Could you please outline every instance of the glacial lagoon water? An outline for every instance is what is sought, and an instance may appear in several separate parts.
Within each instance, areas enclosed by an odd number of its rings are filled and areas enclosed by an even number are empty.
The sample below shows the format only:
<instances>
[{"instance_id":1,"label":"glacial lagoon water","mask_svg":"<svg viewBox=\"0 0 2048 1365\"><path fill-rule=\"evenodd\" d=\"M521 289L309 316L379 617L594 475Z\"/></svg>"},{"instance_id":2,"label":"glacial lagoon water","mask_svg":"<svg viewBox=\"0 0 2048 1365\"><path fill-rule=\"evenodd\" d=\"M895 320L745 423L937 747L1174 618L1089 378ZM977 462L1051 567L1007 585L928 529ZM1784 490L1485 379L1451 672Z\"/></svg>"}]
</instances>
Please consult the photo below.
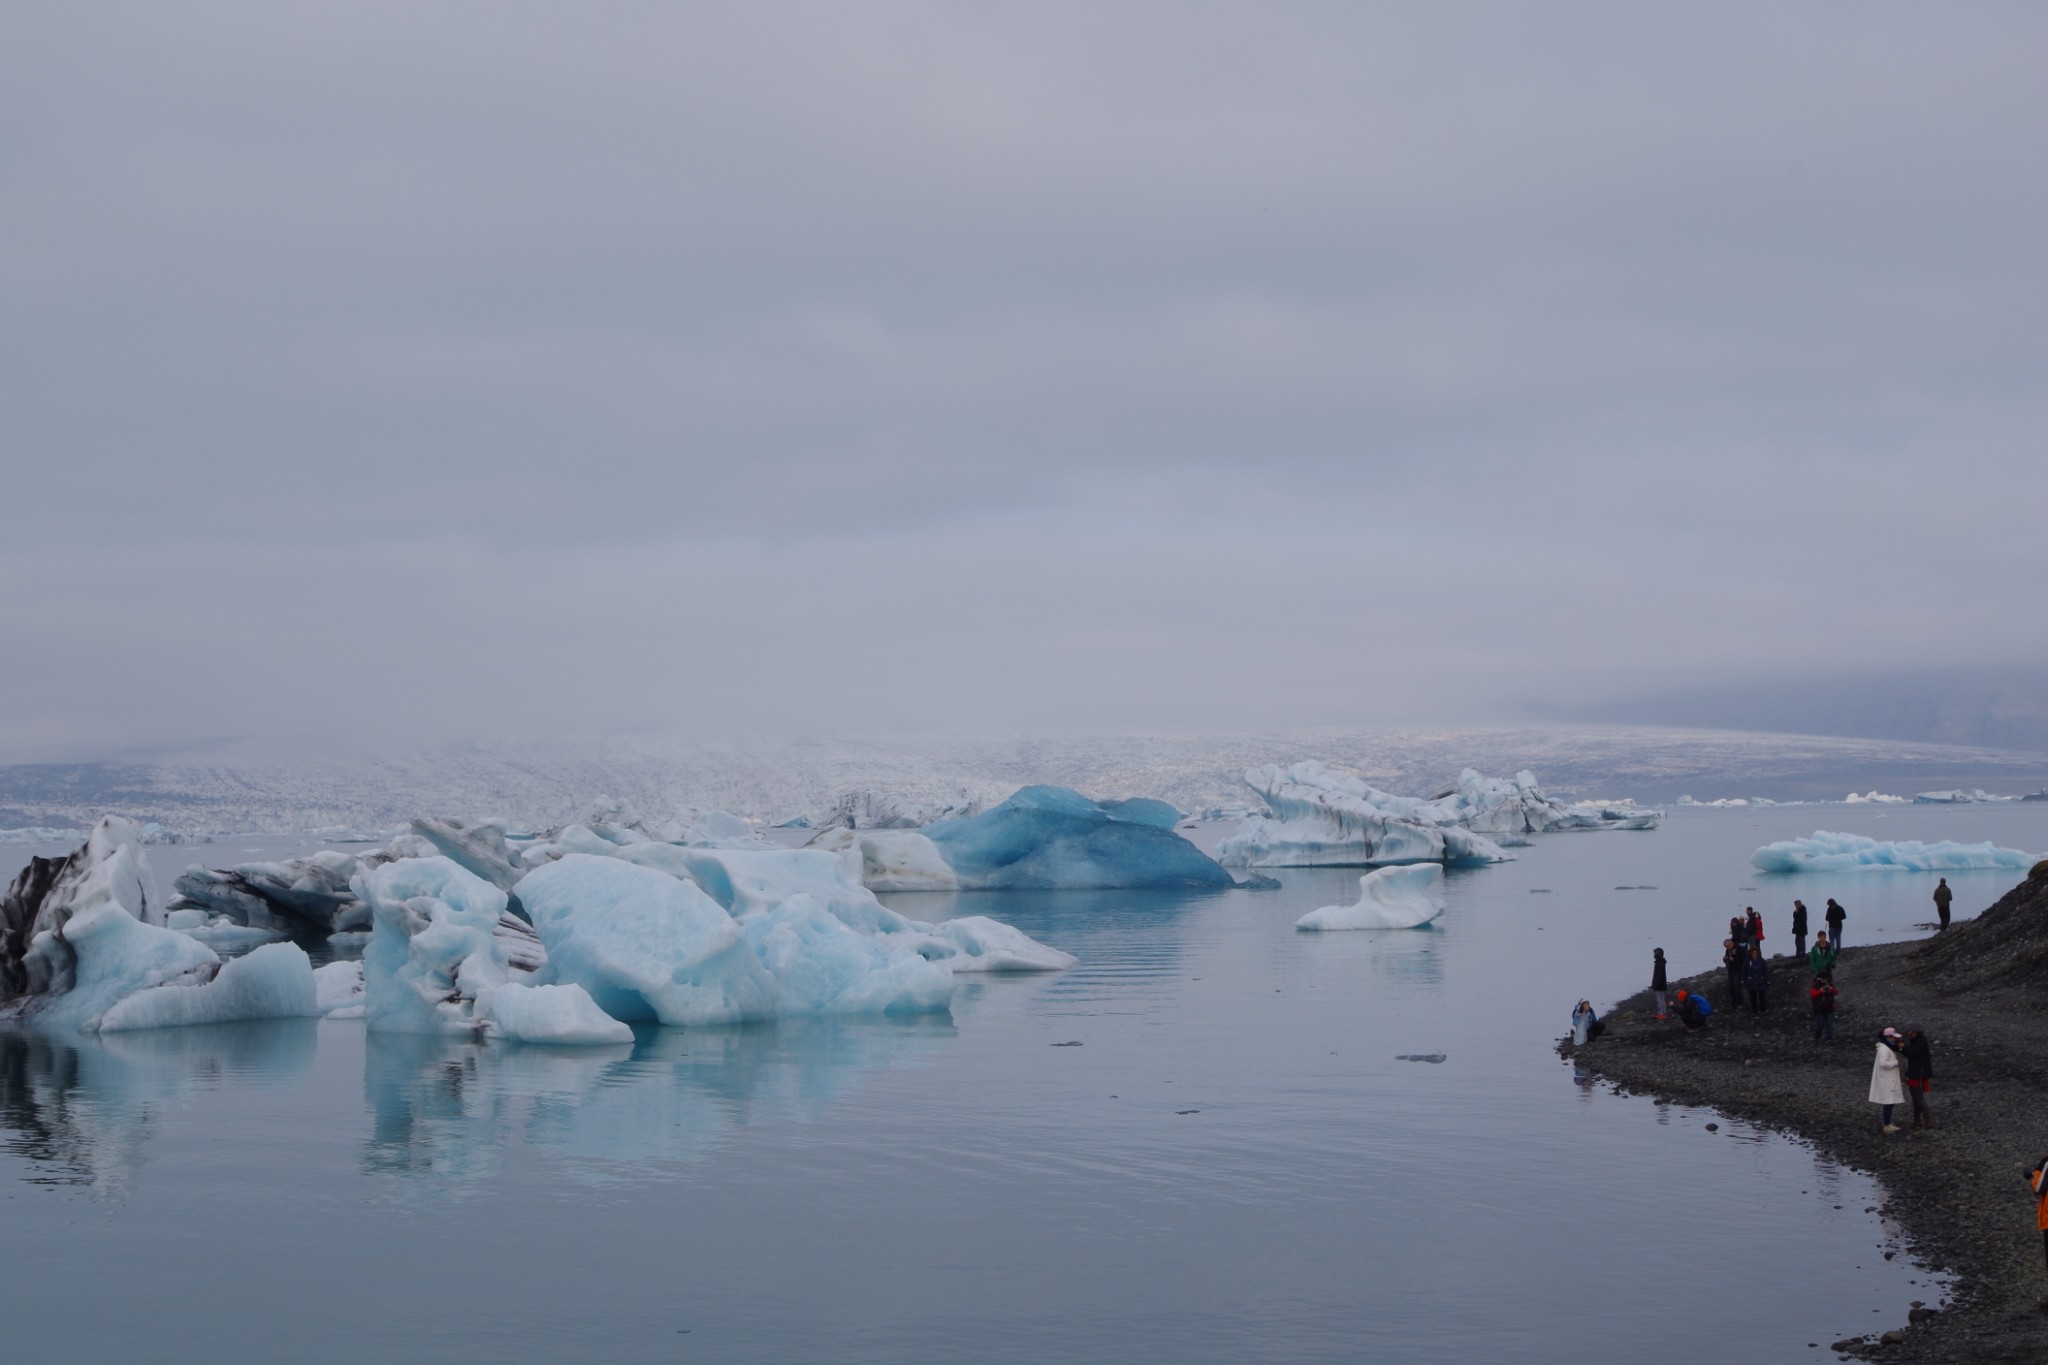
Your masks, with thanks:
<instances>
[{"instance_id":1,"label":"glacial lagoon water","mask_svg":"<svg viewBox=\"0 0 2048 1365\"><path fill-rule=\"evenodd\" d=\"M1890 1243L1873 1184L1791 1141L1713 1115L1585 1086L1550 1051L1580 995L1604 1004L1647 983L1651 947L1665 946L1677 974L1711 966L1729 914L1755 903L1779 943L1792 897L1845 902L1851 944L1899 937L1930 916L1931 876L1759 877L1747 862L1758 845L1828 827L1888 838L1954 838L2048 851L2048 805L1959 808L1679 810L1661 831L1552 836L1507 865L1452 875L1446 917L1430 931L1309 935L1290 927L1306 909L1355 897L1356 871L1284 871L1282 891L1185 896L1117 893L888 897L917 916L992 913L1081 958L1066 974L966 981L950 1018L836 1021L704 1031L641 1030L634 1046L576 1052L365 1036L359 1022L313 1021L78 1039L0 1030L0 1216L9 1249L0 1294L10 1358L178 1362L675 1361L1561 1361L1630 1359L1675 1343L1741 1340L1746 1359L1816 1360L1808 1344L1899 1322L1909 1299L1940 1300L1940 1286ZM230 843L153 851L161 871L259 856ZM2011 874L1952 874L1960 915L2003 892Z\"/></svg>"}]
</instances>

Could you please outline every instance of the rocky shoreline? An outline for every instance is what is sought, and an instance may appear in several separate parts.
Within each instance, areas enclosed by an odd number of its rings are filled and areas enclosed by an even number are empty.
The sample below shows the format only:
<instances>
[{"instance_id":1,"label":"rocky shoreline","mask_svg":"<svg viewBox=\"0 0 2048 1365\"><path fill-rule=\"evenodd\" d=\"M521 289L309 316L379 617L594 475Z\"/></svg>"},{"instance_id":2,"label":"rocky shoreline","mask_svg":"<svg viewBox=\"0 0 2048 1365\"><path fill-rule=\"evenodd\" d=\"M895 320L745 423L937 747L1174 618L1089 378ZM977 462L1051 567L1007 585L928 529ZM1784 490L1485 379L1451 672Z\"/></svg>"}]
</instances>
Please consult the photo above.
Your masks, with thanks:
<instances>
[{"instance_id":1,"label":"rocky shoreline","mask_svg":"<svg viewBox=\"0 0 2048 1365\"><path fill-rule=\"evenodd\" d=\"M1586 1046L1559 1045L1576 1065L1622 1090L1710 1108L1793 1133L1840 1162L1875 1175L1888 1194L1887 1211L1903 1228L1915 1256L1956 1279L1953 1300L1937 1311L1900 1304L1899 1322L1879 1334L1830 1343L1840 1355L1908 1362L2040 1362L2048 1359L2048 1271L2024 1170L2048 1152L2048 1021L2039 1005L2048 982L2048 861L1996 905L1935 938L1846 949L1835 974L1840 993L1834 1044L1813 1041L1803 965L1788 955L1773 958L1771 1008L1761 1016L1727 1010L1725 976L1719 970L1671 984L1705 993L1717 1009L1707 1029L1691 1035L1675 1019L1656 1023L1647 991L1620 1001L1608 1015L1608 1032ZM1875 1040L1883 1027L1921 1026L1934 1046L1933 1128L1883 1135L1867 1095Z\"/></svg>"}]
</instances>

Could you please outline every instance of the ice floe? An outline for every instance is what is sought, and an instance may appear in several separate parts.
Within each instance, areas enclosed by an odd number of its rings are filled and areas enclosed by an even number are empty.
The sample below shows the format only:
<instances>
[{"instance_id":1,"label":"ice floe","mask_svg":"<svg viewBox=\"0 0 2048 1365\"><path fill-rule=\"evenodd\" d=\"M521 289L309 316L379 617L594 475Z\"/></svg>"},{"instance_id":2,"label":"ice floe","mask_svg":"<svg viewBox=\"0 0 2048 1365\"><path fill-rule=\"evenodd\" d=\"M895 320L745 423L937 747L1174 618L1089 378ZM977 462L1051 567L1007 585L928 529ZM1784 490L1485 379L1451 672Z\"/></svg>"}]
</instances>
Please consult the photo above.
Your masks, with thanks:
<instances>
[{"instance_id":1,"label":"ice floe","mask_svg":"<svg viewBox=\"0 0 2048 1365\"><path fill-rule=\"evenodd\" d=\"M1377 868L1360 877L1360 901L1347 905L1321 907L1303 916L1296 922L1296 929L1320 931L1421 928L1445 912L1443 867L1437 862Z\"/></svg>"},{"instance_id":2,"label":"ice floe","mask_svg":"<svg viewBox=\"0 0 2048 1365\"><path fill-rule=\"evenodd\" d=\"M1915 841L1880 841L1861 835L1816 831L1812 836L1769 844L1754 852L1751 863L1761 871L1781 873L1875 871L1948 872L1984 869L2026 871L2038 860L2036 855L1984 843L1964 844L1946 840L1930 843Z\"/></svg>"}]
</instances>

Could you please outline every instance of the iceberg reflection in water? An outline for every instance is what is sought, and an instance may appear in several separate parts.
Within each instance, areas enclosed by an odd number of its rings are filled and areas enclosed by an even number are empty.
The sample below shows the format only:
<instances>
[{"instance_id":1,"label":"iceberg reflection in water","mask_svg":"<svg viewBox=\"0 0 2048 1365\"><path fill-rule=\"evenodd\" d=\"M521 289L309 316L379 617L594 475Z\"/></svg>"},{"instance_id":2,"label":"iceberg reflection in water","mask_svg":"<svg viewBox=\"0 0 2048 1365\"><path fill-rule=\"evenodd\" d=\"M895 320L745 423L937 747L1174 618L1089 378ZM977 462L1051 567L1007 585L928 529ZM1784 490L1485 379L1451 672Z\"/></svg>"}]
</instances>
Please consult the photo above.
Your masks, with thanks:
<instances>
[{"instance_id":1,"label":"iceberg reflection in water","mask_svg":"<svg viewBox=\"0 0 2048 1365\"><path fill-rule=\"evenodd\" d=\"M651 1167L696 1161L752 1120L813 1123L867 1072L910 1065L957 1034L951 1019L943 1015L890 1019L825 1019L688 1030L641 1026L632 1045L570 1049L520 1045L483 1045L428 1036L368 1035L362 1089L374 1125L362 1151L365 1173L435 1177L455 1183L497 1174L515 1146L560 1159L565 1177L585 1182L629 1178Z\"/></svg>"},{"instance_id":2,"label":"iceberg reflection in water","mask_svg":"<svg viewBox=\"0 0 2048 1365\"><path fill-rule=\"evenodd\" d=\"M109 1034L100 1039L56 1030L0 1029L0 1152L25 1159L31 1166L30 1182L85 1186L104 1196L124 1193L146 1159L149 1141L165 1111L203 1102L207 1092L239 1087L274 1088L308 1071L317 1047L317 1020L286 1020Z\"/></svg>"}]
</instances>

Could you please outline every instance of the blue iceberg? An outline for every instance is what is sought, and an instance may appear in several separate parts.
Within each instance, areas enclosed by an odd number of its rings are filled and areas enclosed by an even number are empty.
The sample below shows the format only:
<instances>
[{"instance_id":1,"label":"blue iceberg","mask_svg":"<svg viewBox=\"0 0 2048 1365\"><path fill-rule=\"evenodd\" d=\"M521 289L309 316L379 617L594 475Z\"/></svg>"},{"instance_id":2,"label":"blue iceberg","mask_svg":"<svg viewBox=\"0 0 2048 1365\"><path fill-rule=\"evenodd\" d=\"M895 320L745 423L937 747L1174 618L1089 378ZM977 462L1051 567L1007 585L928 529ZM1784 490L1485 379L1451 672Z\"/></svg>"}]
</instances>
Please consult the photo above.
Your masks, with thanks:
<instances>
[{"instance_id":1,"label":"blue iceberg","mask_svg":"<svg viewBox=\"0 0 2048 1365\"><path fill-rule=\"evenodd\" d=\"M1040 889L1223 888L1235 885L1229 871L1160 822L1169 807L1162 802L1098 803L1068 788L1030 785L981 815L935 823L922 832L938 849L964 889Z\"/></svg>"},{"instance_id":2,"label":"blue iceberg","mask_svg":"<svg viewBox=\"0 0 2048 1365\"><path fill-rule=\"evenodd\" d=\"M2019 850L1997 847L1990 843L1964 844L1946 840L1930 843L1915 841L1879 841L1865 836L1817 830L1811 837L1771 843L1754 852L1751 863L1760 870L1774 873L1884 871L1953 872L1972 870L2002 870L2025 872L2036 862L2036 856Z\"/></svg>"}]
</instances>

